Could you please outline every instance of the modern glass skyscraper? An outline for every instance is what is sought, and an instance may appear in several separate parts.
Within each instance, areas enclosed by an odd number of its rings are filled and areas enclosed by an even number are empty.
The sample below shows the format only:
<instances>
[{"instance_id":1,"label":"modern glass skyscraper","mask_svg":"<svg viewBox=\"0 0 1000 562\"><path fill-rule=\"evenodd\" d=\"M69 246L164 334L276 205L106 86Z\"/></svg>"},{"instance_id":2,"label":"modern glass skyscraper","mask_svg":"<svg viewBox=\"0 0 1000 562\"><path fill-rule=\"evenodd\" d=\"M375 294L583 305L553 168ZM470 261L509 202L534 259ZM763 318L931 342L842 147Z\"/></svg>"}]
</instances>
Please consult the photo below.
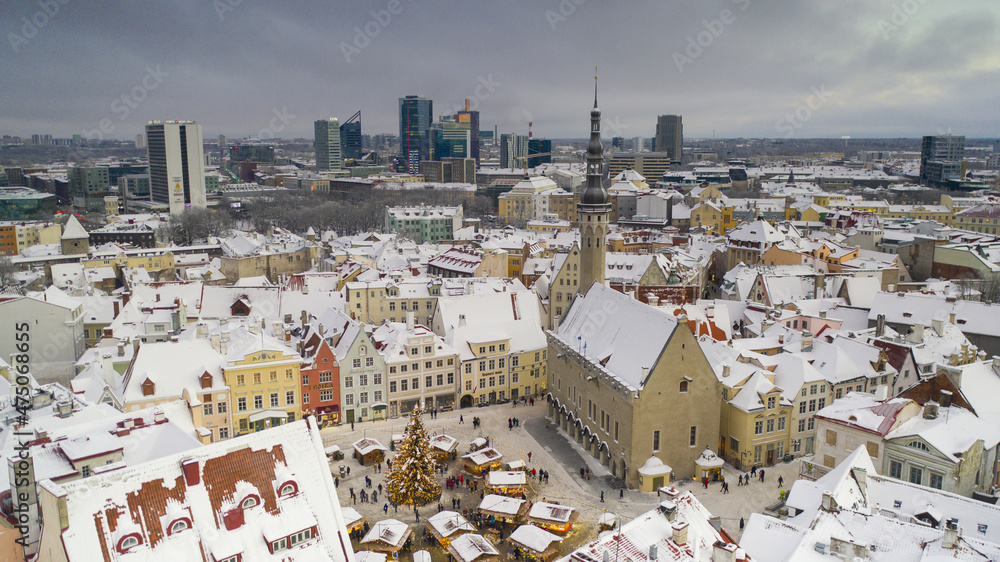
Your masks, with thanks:
<instances>
[{"instance_id":1,"label":"modern glass skyscraper","mask_svg":"<svg viewBox=\"0 0 1000 562\"><path fill-rule=\"evenodd\" d=\"M147 152L149 161L150 189L152 201L168 204L170 214L180 214L186 207L199 208L207 208L204 169L203 137L201 125L192 121L151 121L146 127Z\"/></svg>"},{"instance_id":2,"label":"modern glass skyscraper","mask_svg":"<svg viewBox=\"0 0 1000 562\"><path fill-rule=\"evenodd\" d=\"M480 116L478 111L470 110L470 102L467 98L465 101L465 109L461 110L456 113L456 120L460 123L468 123L470 130L470 146L469 157L474 158L478 164L480 159L479 144L479 136Z\"/></svg>"},{"instance_id":3,"label":"modern glass skyscraper","mask_svg":"<svg viewBox=\"0 0 1000 562\"><path fill-rule=\"evenodd\" d=\"M410 95L399 99L400 161L405 163L406 171L414 174L419 173L419 161L431 159L431 147L429 131L431 125L433 112L433 104L432 100L414 95Z\"/></svg>"},{"instance_id":4,"label":"modern glass skyscraper","mask_svg":"<svg viewBox=\"0 0 1000 562\"><path fill-rule=\"evenodd\" d=\"M527 152L528 157L526 165L530 168L534 168L544 163L552 163L551 149L552 145L550 139L529 138Z\"/></svg>"},{"instance_id":5,"label":"modern glass skyscraper","mask_svg":"<svg viewBox=\"0 0 1000 562\"><path fill-rule=\"evenodd\" d=\"M653 149L654 151L668 154L670 161L680 163L682 160L682 151L683 135L682 116L678 115L660 115L657 119L655 140Z\"/></svg>"},{"instance_id":6,"label":"modern glass skyscraper","mask_svg":"<svg viewBox=\"0 0 1000 562\"><path fill-rule=\"evenodd\" d=\"M360 160L362 151L362 142L361 123L359 119L358 121L348 122L341 125L340 130L341 155L344 160Z\"/></svg>"},{"instance_id":7,"label":"modern glass skyscraper","mask_svg":"<svg viewBox=\"0 0 1000 562\"><path fill-rule=\"evenodd\" d=\"M318 172L342 169L340 126L337 118L315 120L314 127L314 143L316 154L316 168Z\"/></svg>"}]
</instances>

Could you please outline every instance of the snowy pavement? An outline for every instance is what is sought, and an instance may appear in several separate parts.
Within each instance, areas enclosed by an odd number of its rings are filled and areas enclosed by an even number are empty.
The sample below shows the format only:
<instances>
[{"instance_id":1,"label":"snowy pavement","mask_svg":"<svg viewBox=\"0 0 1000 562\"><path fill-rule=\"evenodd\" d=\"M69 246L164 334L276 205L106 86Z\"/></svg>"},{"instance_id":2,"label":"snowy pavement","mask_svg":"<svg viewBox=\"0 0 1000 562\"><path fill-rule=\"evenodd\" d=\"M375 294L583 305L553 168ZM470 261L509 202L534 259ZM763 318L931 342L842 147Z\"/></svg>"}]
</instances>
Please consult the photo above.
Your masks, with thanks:
<instances>
[{"instance_id":1,"label":"snowy pavement","mask_svg":"<svg viewBox=\"0 0 1000 562\"><path fill-rule=\"evenodd\" d=\"M550 471L550 482L544 483L529 478L527 496L530 501L554 501L580 510L580 517L564 541L561 549L564 554L598 536L597 521L604 512L612 512L621 516L625 522L657 506L659 502L656 494L621 489L621 481L612 477L609 471L552 423L547 429L545 423L546 404L537 400L534 406L499 405L441 413L436 420L425 414L422 420L429 435L444 433L457 438L459 460L449 463L447 476L459 474L462 466L460 456L468 451L470 442L477 437L489 438L490 444L504 455L503 461L524 460L528 467ZM712 483L706 490L701 483L690 481L674 482L679 489L691 491L711 513L722 518L723 527L735 537L740 537L739 520L761 510L778 499L777 477L783 475L786 490L797 476L798 461L768 467L764 484L755 478L749 486L736 486L738 472L728 465L723 470L730 487L730 494L722 494L720 483ZM341 505L352 505L349 490L352 486L357 494L365 485L365 476L371 476L375 491L379 483L385 484L385 473L375 473L373 468L360 466L352 457L352 443L363 437L373 437L389 447L391 435L403 433L408 417L384 421L357 423L353 432L348 424L322 430L324 445L339 444L346 458L331 465L335 471L338 463L350 466L351 476L341 481L338 489ZM378 504L356 502L353 506L372 523L391 516L414 526L414 550L429 547L419 543L427 517L437 512L437 505L429 505L419 509L420 523L411 509L388 510L388 516L383 513L385 497L380 493ZM443 486L442 504L447 511L452 508L451 498L459 498L462 508L473 508L479 505L479 494L466 490L448 490ZM590 468L591 480L583 480L578 473L583 465ZM436 560L447 558L440 548L429 548ZM520 425L509 431L507 420L513 417L520 419ZM473 430L472 417L480 417L482 426ZM400 559L411 560L411 553L404 553ZM464 416L464 424L459 424L459 415ZM601 503L601 491L606 501ZM442 483L446 475L439 475Z\"/></svg>"}]
</instances>

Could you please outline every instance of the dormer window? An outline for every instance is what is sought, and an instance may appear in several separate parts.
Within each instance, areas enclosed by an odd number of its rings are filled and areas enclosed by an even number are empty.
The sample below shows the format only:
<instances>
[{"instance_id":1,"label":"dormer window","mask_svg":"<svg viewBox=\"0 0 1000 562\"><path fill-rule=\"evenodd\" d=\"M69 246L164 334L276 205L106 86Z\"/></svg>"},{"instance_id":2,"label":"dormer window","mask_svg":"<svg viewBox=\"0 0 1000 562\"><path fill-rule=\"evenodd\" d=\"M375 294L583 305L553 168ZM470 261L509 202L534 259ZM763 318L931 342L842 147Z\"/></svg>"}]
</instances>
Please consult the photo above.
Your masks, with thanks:
<instances>
[{"instance_id":1,"label":"dormer window","mask_svg":"<svg viewBox=\"0 0 1000 562\"><path fill-rule=\"evenodd\" d=\"M141 542L139 536L135 534L131 534L121 539L118 545L118 550L120 553L124 553L134 547L138 546Z\"/></svg>"},{"instance_id":2,"label":"dormer window","mask_svg":"<svg viewBox=\"0 0 1000 562\"><path fill-rule=\"evenodd\" d=\"M281 497L291 496L297 493L297 485L293 482L289 481L284 484L280 487L279 494L280 498Z\"/></svg>"},{"instance_id":3,"label":"dormer window","mask_svg":"<svg viewBox=\"0 0 1000 562\"><path fill-rule=\"evenodd\" d=\"M190 522L186 519L178 519L171 524L169 528L169 535L173 535L173 534L190 528L191 526Z\"/></svg>"},{"instance_id":4,"label":"dormer window","mask_svg":"<svg viewBox=\"0 0 1000 562\"><path fill-rule=\"evenodd\" d=\"M247 496L241 503L241 508L246 509L254 507L260 504L259 499L255 496Z\"/></svg>"}]
</instances>

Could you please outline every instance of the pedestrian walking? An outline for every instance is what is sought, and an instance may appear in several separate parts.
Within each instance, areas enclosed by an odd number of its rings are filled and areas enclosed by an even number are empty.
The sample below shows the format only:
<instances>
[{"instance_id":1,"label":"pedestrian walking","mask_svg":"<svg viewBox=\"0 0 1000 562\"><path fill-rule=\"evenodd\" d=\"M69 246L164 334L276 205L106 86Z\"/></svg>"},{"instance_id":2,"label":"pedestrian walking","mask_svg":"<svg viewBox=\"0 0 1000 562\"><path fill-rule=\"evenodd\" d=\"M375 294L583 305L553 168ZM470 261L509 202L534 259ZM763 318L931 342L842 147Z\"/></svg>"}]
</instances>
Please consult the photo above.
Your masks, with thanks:
<instances>
[{"instance_id":1,"label":"pedestrian walking","mask_svg":"<svg viewBox=\"0 0 1000 562\"><path fill-rule=\"evenodd\" d=\"M742 475L738 475L738 486L742 486L743 484L743 482Z\"/></svg>"},{"instance_id":2,"label":"pedestrian walking","mask_svg":"<svg viewBox=\"0 0 1000 562\"><path fill-rule=\"evenodd\" d=\"M464 417L461 415L460 414L459 424L464 424Z\"/></svg>"},{"instance_id":3,"label":"pedestrian walking","mask_svg":"<svg viewBox=\"0 0 1000 562\"><path fill-rule=\"evenodd\" d=\"M756 477L757 475L757 470L756 466L753 466L750 473L751 476Z\"/></svg>"},{"instance_id":4,"label":"pedestrian walking","mask_svg":"<svg viewBox=\"0 0 1000 562\"><path fill-rule=\"evenodd\" d=\"M384 514L388 515L387 514L389 506L387 502L386 502L383 507Z\"/></svg>"},{"instance_id":5,"label":"pedestrian walking","mask_svg":"<svg viewBox=\"0 0 1000 562\"><path fill-rule=\"evenodd\" d=\"M624 495L624 488L621 488L619 498L622 499L623 499Z\"/></svg>"},{"instance_id":6,"label":"pedestrian walking","mask_svg":"<svg viewBox=\"0 0 1000 562\"><path fill-rule=\"evenodd\" d=\"M415 506L414 508L414 512L416 520L416 522L418 522L420 521L419 516L419 512L417 508Z\"/></svg>"},{"instance_id":7,"label":"pedestrian walking","mask_svg":"<svg viewBox=\"0 0 1000 562\"><path fill-rule=\"evenodd\" d=\"M762 468L759 472L760 481L763 482L765 473L763 469Z\"/></svg>"},{"instance_id":8,"label":"pedestrian walking","mask_svg":"<svg viewBox=\"0 0 1000 562\"><path fill-rule=\"evenodd\" d=\"M741 532L743 531L745 526L745 522L743 517L741 517L740 520L739 527Z\"/></svg>"},{"instance_id":9,"label":"pedestrian walking","mask_svg":"<svg viewBox=\"0 0 1000 562\"><path fill-rule=\"evenodd\" d=\"M778 486L779 488L783 487L783 477L779 475L778 482Z\"/></svg>"},{"instance_id":10,"label":"pedestrian walking","mask_svg":"<svg viewBox=\"0 0 1000 562\"><path fill-rule=\"evenodd\" d=\"M600 496L600 502L603 503L605 502L604 492L602 489Z\"/></svg>"},{"instance_id":11,"label":"pedestrian walking","mask_svg":"<svg viewBox=\"0 0 1000 562\"><path fill-rule=\"evenodd\" d=\"M707 476L706 475L703 479L703 486L706 490L708 487L709 480Z\"/></svg>"},{"instance_id":12,"label":"pedestrian walking","mask_svg":"<svg viewBox=\"0 0 1000 562\"><path fill-rule=\"evenodd\" d=\"M532 453L530 450L527 455L529 462L531 461Z\"/></svg>"},{"instance_id":13,"label":"pedestrian walking","mask_svg":"<svg viewBox=\"0 0 1000 562\"><path fill-rule=\"evenodd\" d=\"M353 421L351 423L351 431L353 432L355 429L355 425Z\"/></svg>"}]
</instances>

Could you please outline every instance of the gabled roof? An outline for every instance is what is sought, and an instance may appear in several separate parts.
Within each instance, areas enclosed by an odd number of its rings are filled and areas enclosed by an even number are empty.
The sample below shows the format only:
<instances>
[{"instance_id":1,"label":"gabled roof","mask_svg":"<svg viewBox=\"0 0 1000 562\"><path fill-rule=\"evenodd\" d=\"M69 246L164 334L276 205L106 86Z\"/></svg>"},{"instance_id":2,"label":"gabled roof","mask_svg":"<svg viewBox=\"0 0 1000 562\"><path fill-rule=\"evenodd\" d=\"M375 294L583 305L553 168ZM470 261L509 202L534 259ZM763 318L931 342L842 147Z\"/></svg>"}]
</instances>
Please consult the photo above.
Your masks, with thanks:
<instances>
[{"instance_id":1,"label":"gabled roof","mask_svg":"<svg viewBox=\"0 0 1000 562\"><path fill-rule=\"evenodd\" d=\"M63 240L84 239L89 239L89 235L77 218L71 214L65 226L60 238Z\"/></svg>"}]
</instances>

